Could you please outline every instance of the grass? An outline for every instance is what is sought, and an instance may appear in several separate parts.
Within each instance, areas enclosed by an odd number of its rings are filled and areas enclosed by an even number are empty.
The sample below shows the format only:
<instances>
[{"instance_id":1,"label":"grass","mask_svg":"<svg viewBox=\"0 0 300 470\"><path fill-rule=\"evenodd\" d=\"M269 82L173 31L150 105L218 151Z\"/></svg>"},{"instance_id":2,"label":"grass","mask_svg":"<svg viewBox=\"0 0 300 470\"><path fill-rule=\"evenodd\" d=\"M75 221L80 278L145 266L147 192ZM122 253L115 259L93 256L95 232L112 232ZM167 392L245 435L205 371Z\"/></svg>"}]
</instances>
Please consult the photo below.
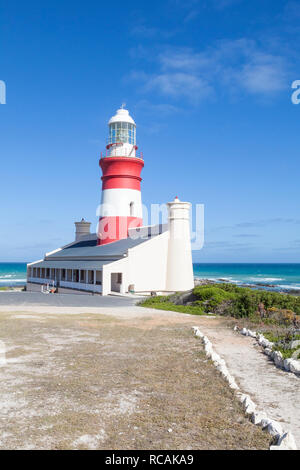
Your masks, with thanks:
<instances>
[{"instance_id":1,"label":"grass","mask_svg":"<svg viewBox=\"0 0 300 470\"><path fill-rule=\"evenodd\" d=\"M191 305L176 305L170 300L171 296L158 296L154 297L150 297L138 304L144 307L153 308L160 310L170 311L174 311L182 313L186 313L196 315L204 315L205 313L202 307L197 305L189 306Z\"/></svg>"}]
</instances>

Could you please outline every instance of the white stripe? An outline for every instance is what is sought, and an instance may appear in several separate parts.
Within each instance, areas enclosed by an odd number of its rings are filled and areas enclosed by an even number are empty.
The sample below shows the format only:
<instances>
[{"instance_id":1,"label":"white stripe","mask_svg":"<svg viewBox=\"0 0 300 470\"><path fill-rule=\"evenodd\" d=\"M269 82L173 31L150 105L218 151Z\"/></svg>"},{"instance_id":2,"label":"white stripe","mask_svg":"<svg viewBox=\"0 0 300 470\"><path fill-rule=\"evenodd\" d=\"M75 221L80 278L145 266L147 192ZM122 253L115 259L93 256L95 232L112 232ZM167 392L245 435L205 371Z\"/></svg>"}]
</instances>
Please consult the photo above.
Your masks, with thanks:
<instances>
[{"instance_id":1,"label":"white stripe","mask_svg":"<svg viewBox=\"0 0 300 470\"><path fill-rule=\"evenodd\" d=\"M143 217L142 213L142 209L141 192L138 190L123 188L116 188L112 189L107 189L102 191L102 195L100 209L98 213L100 217L111 216L124 216L128 217L131 216L141 218Z\"/></svg>"}]
</instances>

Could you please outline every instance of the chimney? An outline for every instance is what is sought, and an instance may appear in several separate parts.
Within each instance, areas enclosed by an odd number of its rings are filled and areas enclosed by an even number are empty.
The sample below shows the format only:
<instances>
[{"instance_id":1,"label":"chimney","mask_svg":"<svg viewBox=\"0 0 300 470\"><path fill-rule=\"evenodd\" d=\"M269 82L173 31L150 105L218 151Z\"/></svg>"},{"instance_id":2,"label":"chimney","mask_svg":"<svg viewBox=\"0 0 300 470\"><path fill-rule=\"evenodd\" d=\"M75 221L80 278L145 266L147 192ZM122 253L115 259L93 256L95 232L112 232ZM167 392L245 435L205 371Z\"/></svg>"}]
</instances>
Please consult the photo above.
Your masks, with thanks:
<instances>
[{"instance_id":1,"label":"chimney","mask_svg":"<svg viewBox=\"0 0 300 470\"><path fill-rule=\"evenodd\" d=\"M174 201L167 203L169 214L169 218L168 222L169 228L168 256L167 261L167 268L166 291L184 291L192 289L194 287L194 283L192 259L190 235L190 208L191 204L188 202L181 202L176 195Z\"/></svg>"},{"instance_id":2,"label":"chimney","mask_svg":"<svg viewBox=\"0 0 300 470\"><path fill-rule=\"evenodd\" d=\"M85 238L86 238L86 236L90 235L90 229L91 223L84 220L84 218L81 218L83 219L79 222L75 222L76 231L75 234L75 241L79 241Z\"/></svg>"}]
</instances>

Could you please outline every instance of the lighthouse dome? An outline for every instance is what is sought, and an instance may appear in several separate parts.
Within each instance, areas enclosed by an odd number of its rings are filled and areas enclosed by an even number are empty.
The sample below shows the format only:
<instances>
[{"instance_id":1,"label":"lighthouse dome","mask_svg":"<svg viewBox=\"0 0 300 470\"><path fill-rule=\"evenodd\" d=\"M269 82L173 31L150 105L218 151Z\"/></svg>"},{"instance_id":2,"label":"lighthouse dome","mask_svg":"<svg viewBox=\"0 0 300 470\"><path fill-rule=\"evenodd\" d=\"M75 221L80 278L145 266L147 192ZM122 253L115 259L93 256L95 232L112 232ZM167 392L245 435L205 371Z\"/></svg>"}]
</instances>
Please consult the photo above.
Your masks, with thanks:
<instances>
[{"instance_id":1,"label":"lighthouse dome","mask_svg":"<svg viewBox=\"0 0 300 470\"><path fill-rule=\"evenodd\" d=\"M121 108L117 110L115 115L110 119L108 124L111 125L109 124L120 122L124 122L129 123L135 125L135 122L131 116L130 117L129 111L121 107Z\"/></svg>"}]
</instances>

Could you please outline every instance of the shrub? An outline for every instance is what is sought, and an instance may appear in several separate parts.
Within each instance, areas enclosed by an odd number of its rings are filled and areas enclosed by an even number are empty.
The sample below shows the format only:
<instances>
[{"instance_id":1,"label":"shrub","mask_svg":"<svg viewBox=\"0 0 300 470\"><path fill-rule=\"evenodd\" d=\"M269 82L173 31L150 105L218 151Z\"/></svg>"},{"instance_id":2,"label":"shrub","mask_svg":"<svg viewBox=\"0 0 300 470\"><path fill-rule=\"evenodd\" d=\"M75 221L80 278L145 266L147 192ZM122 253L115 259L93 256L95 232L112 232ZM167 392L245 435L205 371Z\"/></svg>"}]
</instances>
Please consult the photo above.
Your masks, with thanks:
<instances>
[{"instance_id":1,"label":"shrub","mask_svg":"<svg viewBox=\"0 0 300 470\"><path fill-rule=\"evenodd\" d=\"M209 311L214 310L221 304L225 301L230 300L234 298L234 294L230 292L226 292L218 287L210 286L197 286L193 292L197 299L192 305L202 305L205 311Z\"/></svg>"}]
</instances>

